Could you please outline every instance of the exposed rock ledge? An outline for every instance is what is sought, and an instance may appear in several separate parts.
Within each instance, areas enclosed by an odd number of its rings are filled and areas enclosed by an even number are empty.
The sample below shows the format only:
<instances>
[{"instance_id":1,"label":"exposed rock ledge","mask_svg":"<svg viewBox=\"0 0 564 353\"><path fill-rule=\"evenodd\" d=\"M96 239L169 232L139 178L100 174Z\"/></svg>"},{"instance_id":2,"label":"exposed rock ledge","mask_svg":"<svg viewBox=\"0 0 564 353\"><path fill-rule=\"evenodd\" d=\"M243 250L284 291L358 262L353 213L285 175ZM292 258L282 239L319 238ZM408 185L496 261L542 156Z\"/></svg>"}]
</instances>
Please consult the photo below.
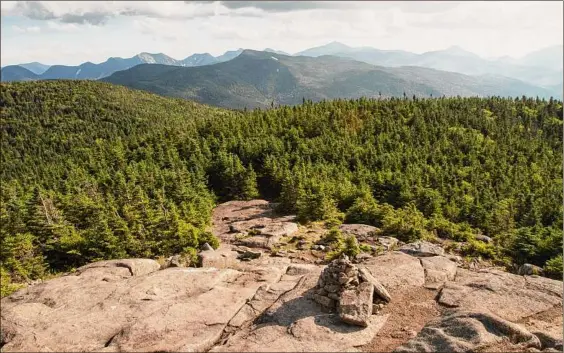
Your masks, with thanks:
<instances>
[{"instance_id":1,"label":"exposed rock ledge","mask_svg":"<svg viewBox=\"0 0 564 353\"><path fill-rule=\"evenodd\" d=\"M389 292L391 299L381 312L370 317L366 328L343 323L335 311L328 310L312 299L323 265L291 263L291 259L264 255L246 262L229 257L230 249L217 252L228 260L211 257L203 262L209 266L224 267L184 268L179 267L162 269L155 261L147 259L131 259L97 262L81 268L74 273L23 289L1 300L0 343L3 351L190 352L199 351L370 351L393 350L405 352L426 351L562 351L562 282L536 276L520 276L492 269L472 271L459 268L457 264L424 244L410 246L367 259L358 266L367 271ZM234 240L227 225L257 217L271 217L273 212L266 201L256 201L231 203L218 207L224 213L215 215L215 228L224 241ZM424 311L432 314L423 317L416 314ZM419 298L413 293L423 293L426 298ZM280 217L277 222L289 221Z\"/></svg>"}]
</instances>

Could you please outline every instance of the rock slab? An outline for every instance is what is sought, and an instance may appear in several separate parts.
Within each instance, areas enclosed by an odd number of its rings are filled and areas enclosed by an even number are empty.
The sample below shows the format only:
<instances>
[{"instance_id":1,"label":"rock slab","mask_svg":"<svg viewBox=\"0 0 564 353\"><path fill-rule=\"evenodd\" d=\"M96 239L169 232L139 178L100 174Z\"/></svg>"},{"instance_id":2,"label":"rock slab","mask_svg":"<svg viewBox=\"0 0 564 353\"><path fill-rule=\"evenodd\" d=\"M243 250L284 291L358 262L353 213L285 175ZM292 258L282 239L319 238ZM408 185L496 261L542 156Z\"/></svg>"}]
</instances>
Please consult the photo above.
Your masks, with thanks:
<instances>
[{"instance_id":1,"label":"rock slab","mask_svg":"<svg viewBox=\"0 0 564 353\"><path fill-rule=\"evenodd\" d=\"M338 310L340 319L346 322L355 325L367 327L373 310L372 306L374 287L371 283L363 282L358 285L355 289L345 290L341 295Z\"/></svg>"}]
</instances>

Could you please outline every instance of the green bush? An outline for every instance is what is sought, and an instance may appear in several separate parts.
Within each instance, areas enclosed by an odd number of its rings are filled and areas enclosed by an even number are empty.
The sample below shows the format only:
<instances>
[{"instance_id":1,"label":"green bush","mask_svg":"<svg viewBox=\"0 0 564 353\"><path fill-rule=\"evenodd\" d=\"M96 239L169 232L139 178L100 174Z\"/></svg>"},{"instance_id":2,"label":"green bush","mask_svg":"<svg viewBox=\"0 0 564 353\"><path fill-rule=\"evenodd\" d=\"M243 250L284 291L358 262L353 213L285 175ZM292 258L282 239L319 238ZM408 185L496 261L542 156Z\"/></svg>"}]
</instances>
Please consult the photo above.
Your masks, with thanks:
<instances>
[{"instance_id":1,"label":"green bush","mask_svg":"<svg viewBox=\"0 0 564 353\"><path fill-rule=\"evenodd\" d=\"M563 277L563 258L562 254L559 254L559 255L547 261L544 267L544 270L547 275L553 278L561 280Z\"/></svg>"}]
</instances>

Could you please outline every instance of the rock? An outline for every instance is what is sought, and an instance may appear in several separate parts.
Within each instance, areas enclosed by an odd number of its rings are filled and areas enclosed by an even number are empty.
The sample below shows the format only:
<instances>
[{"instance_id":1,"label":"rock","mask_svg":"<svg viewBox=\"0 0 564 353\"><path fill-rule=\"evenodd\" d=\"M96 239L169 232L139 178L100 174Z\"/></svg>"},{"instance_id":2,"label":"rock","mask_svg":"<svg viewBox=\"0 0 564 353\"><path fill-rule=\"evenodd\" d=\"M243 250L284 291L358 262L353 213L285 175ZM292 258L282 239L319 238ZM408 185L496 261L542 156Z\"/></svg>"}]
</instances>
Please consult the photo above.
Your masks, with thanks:
<instances>
[{"instance_id":1,"label":"rock","mask_svg":"<svg viewBox=\"0 0 564 353\"><path fill-rule=\"evenodd\" d=\"M213 247L206 242L207 243L204 243L201 249L201 250L208 251L214 251Z\"/></svg>"},{"instance_id":2,"label":"rock","mask_svg":"<svg viewBox=\"0 0 564 353\"><path fill-rule=\"evenodd\" d=\"M398 244L398 239L393 237L384 236L376 238L377 243L383 246L386 251L388 251L394 249Z\"/></svg>"},{"instance_id":3,"label":"rock","mask_svg":"<svg viewBox=\"0 0 564 353\"><path fill-rule=\"evenodd\" d=\"M326 247L323 245L317 244L319 245L315 245L311 248L314 250L323 251L325 251Z\"/></svg>"},{"instance_id":4,"label":"rock","mask_svg":"<svg viewBox=\"0 0 564 353\"><path fill-rule=\"evenodd\" d=\"M211 251L209 250L205 251L201 251L198 255L199 260L201 267L211 267L219 269L233 267L237 261L237 252L232 251L228 249L218 249L215 251Z\"/></svg>"},{"instance_id":5,"label":"rock","mask_svg":"<svg viewBox=\"0 0 564 353\"><path fill-rule=\"evenodd\" d=\"M526 263L519 267L518 274L521 275L540 275L544 273L542 268L539 267L531 264Z\"/></svg>"},{"instance_id":6,"label":"rock","mask_svg":"<svg viewBox=\"0 0 564 353\"><path fill-rule=\"evenodd\" d=\"M424 269L425 275L425 287L432 289L437 289L441 287L446 281L450 281L454 280L457 272L457 264L451 261L447 258L442 256L436 256L430 257L421 258L421 263Z\"/></svg>"},{"instance_id":7,"label":"rock","mask_svg":"<svg viewBox=\"0 0 564 353\"><path fill-rule=\"evenodd\" d=\"M326 296L322 296L317 294L314 294L313 297L314 300L318 303L324 306L324 307L333 308L336 306L336 301Z\"/></svg>"},{"instance_id":8,"label":"rock","mask_svg":"<svg viewBox=\"0 0 564 353\"><path fill-rule=\"evenodd\" d=\"M340 319L348 323L364 327L368 326L370 317L372 313L372 301L374 290L374 285L368 282L364 282L359 284L357 288L352 290L345 290L341 295L338 310Z\"/></svg>"},{"instance_id":9,"label":"rock","mask_svg":"<svg viewBox=\"0 0 564 353\"><path fill-rule=\"evenodd\" d=\"M169 257L165 260L165 262L163 266L164 268L175 267L184 267L185 263L182 260L182 259L181 255L177 254Z\"/></svg>"},{"instance_id":10,"label":"rock","mask_svg":"<svg viewBox=\"0 0 564 353\"><path fill-rule=\"evenodd\" d=\"M364 328L347 324L340 321L337 315L318 312L314 315L301 317L287 325L255 325L248 331L239 332L230 338L225 345L217 345L210 352L260 352L264 351L279 352L356 352L361 351L356 347L361 347L369 343L387 321L388 315L371 316L368 327Z\"/></svg>"},{"instance_id":11,"label":"rock","mask_svg":"<svg viewBox=\"0 0 564 353\"><path fill-rule=\"evenodd\" d=\"M372 276L368 270L364 268L360 268L359 272L361 279L362 279L366 282L370 283L374 288L374 294L382 299L387 302L390 302L391 298L390 294L388 292L385 288L377 279Z\"/></svg>"},{"instance_id":12,"label":"rock","mask_svg":"<svg viewBox=\"0 0 564 353\"><path fill-rule=\"evenodd\" d=\"M193 268L172 268L149 272L150 267L155 268L150 261L119 260L130 265L129 268L111 265L107 262L95 263L81 269L73 274L53 279L19 291L1 300L2 313L1 318L3 351L169 351L205 351L211 348L220 337L227 323L255 293L260 286L277 280L276 276L268 276L255 272L241 272L229 269ZM42 304L49 301L53 307ZM103 278L113 278L105 282Z\"/></svg>"},{"instance_id":13,"label":"rock","mask_svg":"<svg viewBox=\"0 0 564 353\"><path fill-rule=\"evenodd\" d=\"M418 241L406 244L400 247L399 251L403 252L410 255L420 257L440 256L444 255L444 249L438 245L425 241Z\"/></svg>"},{"instance_id":14,"label":"rock","mask_svg":"<svg viewBox=\"0 0 564 353\"><path fill-rule=\"evenodd\" d=\"M323 288L329 293L335 293L339 292L340 287L337 285L329 284L331 285L325 285Z\"/></svg>"},{"instance_id":15,"label":"rock","mask_svg":"<svg viewBox=\"0 0 564 353\"><path fill-rule=\"evenodd\" d=\"M298 240L297 247L299 250L303 250L307 249L308 246L308 242L304 240L300 240L299 242Z\"/></svg>"},{"instance_id":16,"label":"rock","mask_svg":"<svg viewBox=\"0 0 564 353\"><path fill-rule=\"evenodd\" d=\"M486 243L492 243L493 241L493 239L487 236L481 234L477 234L476 236L475 234L475 239Z\"/></svg>"},{"instance_id":17,"label":"rock","mask_svg":"<svg viewBox=\"0 0 564 353\"><path fill-rule=\"evenodd\" d=\"M160 270L160 265L157 261L150 259L122 259L120 260L111 260L101 261L86 265L79 268L77 270L78 273L82 273L88 270L96 268L109 268L113 267L126 268L132 276L139 276L151 273Z\"/></svg>"},{"instance_id":18,"label":"rock","mask_svg":"<svg viewBox=\"0 0 564 353\"><path fill-rule=\"evenodd\" d=\"M343 224L338 227L344 235L354 235L358 240L363 241L375 236L381 231L377 228L369 225L359 224Z\"/></svg>"},{"instance_id":19,"label":"rock","mask_svg":"<svg viewBox=\"0 0 564 353\"><path fill-rule=\"evenodd\" d=\"M455 282L446 282L439 295L437 301L441 304L449 307L467 310L488 310L494 314L506 320L515 321L549 309L562 302L562 282L542 277L521 276L493 269L486 269L476 272L458 268Z\"/></svg>"},{"instance_id":20,"label":"rock","mask_svg":"<svg viewBox=\"0 0 564 353\"><path fill-rule=\"evenodd\" d=\"M260 258L262 256L262 252L258 251L254 251L249 249L250 250L248 250L241 252L237 255L237 259L245 261L256 259Z\"/></svg>"},{"instance_id":21,"label":"rock","mask_svg":"<svg viewBox=\"0 0 564 353\"><path fill-rule=\"evenodd\" d=\"M291 236L298 232L298 227L297 223L289 222L272 222L265 227L261 230L261 234L268 237L275 237L279 238L283 236Z\"/></svg>"},{"instance_id":22,"label":"rock","mask_svg":"<svg viewBox=\"0 0 564 353\"><path fill-rule=\"evenodd\" d=\"M389 291L403 287L415 286L419 287L425 284L424 270L418 258L399 252L394 251L381 256L378 256L363 262L362 267L366 268L370 273L375 278Z\"/></svg>"},{"instance_id":23,"label":"rock","mask_svg":"<svg viewBox=\"0 0 564 353\"><path fill-rule=\"evenodd\" d=\"M360 253L359 256L358 254L354 260L355 263L360 263L373 257L369 254L365 253Z\"/></svg>"},{"instance_id":24,"label":"rock","mask_svg":"<svg viewBox=\"0 0 564 353\"><path fill-rule=\"evenodd\" d=\"M462 257L457 255L447 255L446 257L451 261L457 263L461 263L462 261Z\"/></svg>"},{"instance_id":25,"label":"rock","mask_svg":"<svg viewBox=\"0 0 564 353\"><path fill-rule=\"evenodd\" d=\"M520 326L490 313L459 311L427 323L417 336L394 350L394 352L464 352L473 351L480 347L486 347L503 339L514 343L518 343L523 347L527 347L540 349L541 345L538 338Z\"/></svg>"},{"instance_id":26,"label":"rock","mask_svg":"<svg viewBox=\"0 0 564 353\"><path fill-rule=\"evenodd\" d=\"M288 268L286 274L294 276L297 275L303 275L311 272L318 269L318 266L306 264L291 264Z\"/></svg>"}]
</instances>

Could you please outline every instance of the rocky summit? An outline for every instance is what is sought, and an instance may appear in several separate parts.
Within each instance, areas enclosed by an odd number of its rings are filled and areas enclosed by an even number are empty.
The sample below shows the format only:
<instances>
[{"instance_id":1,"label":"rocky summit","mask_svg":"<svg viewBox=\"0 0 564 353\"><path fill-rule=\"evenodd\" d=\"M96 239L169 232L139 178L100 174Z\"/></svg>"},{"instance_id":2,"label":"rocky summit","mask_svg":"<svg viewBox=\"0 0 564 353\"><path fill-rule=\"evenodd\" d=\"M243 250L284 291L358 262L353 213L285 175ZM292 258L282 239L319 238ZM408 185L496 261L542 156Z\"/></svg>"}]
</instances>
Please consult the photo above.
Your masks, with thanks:
<instances>
[{"instance_id":1,"label":"rocky summit","mask_svg":"<svg viewBox=\"0 0 564 353\"><path fill-rule=\"evenodd\" d=\"M171 266L149 259L129 259L95 262L66 275L21 289L1 301L1 351L177 352L352 351L385 351L408 352L562 351L562 282L535 275L509 273L496 268L463 268L460 258L447 253L436 244L405 244L397 251L391 249L372 254L357 265L344 256L330 262L322 261L325 253L310 246L297 247L298 239L305 244L314 244L327 232L312 225L305 227L293 222L291 217L276 215L273 206L265 201L256 200L248 202L230 202L217 207L214 214L214 231L223 241L219 249L205 249L200 252L200 267L184 267L180 261ZM390 235L349 227L352 235L358 229L367 240L378 244L377 237Z\"/></svg>"}]
</instances>

